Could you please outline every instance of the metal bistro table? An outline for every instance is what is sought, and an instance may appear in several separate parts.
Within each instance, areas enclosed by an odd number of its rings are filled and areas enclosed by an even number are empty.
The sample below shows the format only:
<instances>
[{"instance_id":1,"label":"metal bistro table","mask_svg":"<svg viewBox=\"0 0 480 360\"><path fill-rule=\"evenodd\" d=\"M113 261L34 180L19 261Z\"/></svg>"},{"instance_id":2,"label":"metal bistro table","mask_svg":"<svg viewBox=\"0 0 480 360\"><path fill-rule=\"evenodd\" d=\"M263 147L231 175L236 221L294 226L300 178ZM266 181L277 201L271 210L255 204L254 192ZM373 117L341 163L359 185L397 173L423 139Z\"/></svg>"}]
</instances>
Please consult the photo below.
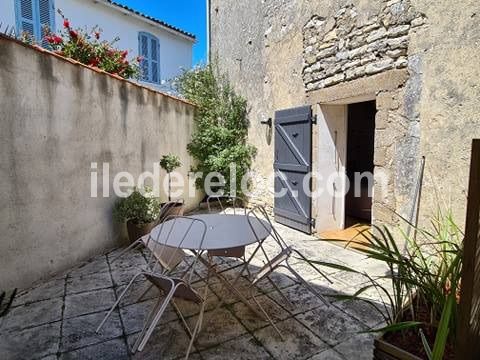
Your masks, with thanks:
<instances>
[{"instance_id":1,"label":"metal bistro table","mask_svg":"<svg viewBox=\"0 0 480 360\"><path fill-rule=\"evenodd\" d=\"M207 227L205 238L200 247L198 236L194 236L195 233L201 232L200 225L195 223L186 237L184 235L191 223L181 218L174 220L170 220L154 228L150 233L151 239L162 245L166 245L170 247L194 251L206 251L208 255L207 259L201 256L198 259L211 271L212 275L216 277L242 301L242 302L263 319L264 315L254 308L241 292L235 287L236 279L232 284L222 273L236 267L218 271L211 261L211 256L221 256L241 258L244 254L246 246L265 240L270 234L272 229L268 222L257 218L243 215L207 214L189 216L192 218L200 219L206 223ZM246 267L251 259L242 264ZM175 220L176 222L172 233L171 230ZM198 232L195 231L195 226L199 227Z\"/></svg>"}]
</instances>

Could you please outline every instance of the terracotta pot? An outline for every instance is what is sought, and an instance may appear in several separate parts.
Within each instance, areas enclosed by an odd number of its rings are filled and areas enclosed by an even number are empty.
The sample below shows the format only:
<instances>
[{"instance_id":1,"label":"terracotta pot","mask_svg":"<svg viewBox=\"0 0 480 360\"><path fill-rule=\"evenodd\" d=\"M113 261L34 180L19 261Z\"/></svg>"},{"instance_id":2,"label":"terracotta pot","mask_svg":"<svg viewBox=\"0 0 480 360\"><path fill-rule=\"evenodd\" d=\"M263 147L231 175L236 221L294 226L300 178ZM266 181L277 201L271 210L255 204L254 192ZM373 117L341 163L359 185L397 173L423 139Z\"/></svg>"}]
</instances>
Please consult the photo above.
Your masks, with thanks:
<instances>
[{"instance_id":1,"label":"terracotta pot","mask_svg":"<svg viewBox=\"0 0 480 360\"><path fill-rule=\"evenodd\" d=\"M424 360L398 347L387 342L381 337L374 340L374 360Z\"/></svg>"},{"instance_id":2,"label":"terracotta pot","mask_svg":"<svg viewBox=\"0 0 480 360\"><path fill-rule=\"evenodd\" d=\"M135 220L128 220L126 226L127 224L127 230L129 239L132 243L139 239L141 237L150 233L150 232L153 228L155 224L155 222L153 222L145 224L136 224Z\"/></svg>"}]
</instances>

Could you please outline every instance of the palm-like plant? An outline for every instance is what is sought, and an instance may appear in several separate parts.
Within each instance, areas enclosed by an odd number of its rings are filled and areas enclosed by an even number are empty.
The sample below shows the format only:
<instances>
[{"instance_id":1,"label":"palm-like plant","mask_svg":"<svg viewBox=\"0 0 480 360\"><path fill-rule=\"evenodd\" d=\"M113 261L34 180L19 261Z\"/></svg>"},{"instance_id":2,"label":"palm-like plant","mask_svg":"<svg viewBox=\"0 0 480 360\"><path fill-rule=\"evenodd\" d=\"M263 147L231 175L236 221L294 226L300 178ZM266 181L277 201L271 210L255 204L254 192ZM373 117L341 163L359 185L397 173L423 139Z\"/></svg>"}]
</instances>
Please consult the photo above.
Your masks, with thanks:
<instances>
[{"instance_id":1,"label":"palm-like plant","mask_svg":"<svg viewBox=\"0 0 480 360\"><path fill-rule=\"evenodd\" d=\"M340 300L357 300L367 303L380 313L388 326L372 330L372 332L390 332L403 330L423 324L424 320L416 313L417 305L421 303L426 305L430 312L429 325L437 326L437 336L432 350L420 329L420 334L427 354L431 360L442 359L447 341L455 334L458 295L461 282L461 273L463 253L462 248L463 233L455 223L450 212L443 214L439 212L431 221L431 231L415 227L407 222L408 226L414 227L414 237L409 237L406 232L400 231L406 243L406 249L400 249L391 231L386 227L373 227L372 231L361 232L363 246L356 249L368 257L385 263L388 268L388 274L374 278L366 273L342 265L310 260L313 264L321 265L365 276L368 280L367 284L351 295L342 294L333 296ZM367 291L372 289L377 290L383 302L379 304L361 296ZM410 313L408 317L413 320L405 321L406 310ZM385 280L392 286L386 287Z\"/></svg>"}]
</instances>

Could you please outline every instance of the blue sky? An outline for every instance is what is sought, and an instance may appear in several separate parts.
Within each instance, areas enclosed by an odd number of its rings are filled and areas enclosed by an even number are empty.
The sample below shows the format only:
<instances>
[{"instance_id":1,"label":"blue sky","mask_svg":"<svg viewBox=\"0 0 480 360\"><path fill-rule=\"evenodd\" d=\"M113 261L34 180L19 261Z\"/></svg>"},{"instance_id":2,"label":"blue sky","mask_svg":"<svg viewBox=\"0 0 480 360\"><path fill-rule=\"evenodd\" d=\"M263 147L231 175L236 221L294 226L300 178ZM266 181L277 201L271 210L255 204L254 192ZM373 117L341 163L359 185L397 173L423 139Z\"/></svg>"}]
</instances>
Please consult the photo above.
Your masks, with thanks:
<instances>
[{"instance_id":1,"label":"blue sky","mask_svg":"<svg viewBox=\"0 0 480 360\"><path fill-rule=\"evenodd\" d=\"M195 34L197 38L197 42L194 47L193 63L196 64L206 61L206 0L116 0L116 2L123 4L148 15L157 18L188 32Z\"/></svg>"}]
</instances>

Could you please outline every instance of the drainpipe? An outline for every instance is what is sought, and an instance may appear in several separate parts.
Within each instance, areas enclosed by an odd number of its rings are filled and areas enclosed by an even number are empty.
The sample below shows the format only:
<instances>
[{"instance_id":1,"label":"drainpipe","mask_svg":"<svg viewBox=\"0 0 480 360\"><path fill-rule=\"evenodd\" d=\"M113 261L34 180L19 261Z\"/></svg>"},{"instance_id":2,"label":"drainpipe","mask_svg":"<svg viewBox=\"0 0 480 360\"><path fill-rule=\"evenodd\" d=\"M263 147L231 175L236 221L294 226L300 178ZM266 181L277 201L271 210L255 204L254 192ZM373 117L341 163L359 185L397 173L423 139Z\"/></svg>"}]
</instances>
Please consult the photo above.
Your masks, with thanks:
<instances>
[{"instance_id":1,"label":"drainpipe","mask_svg":"<svg viewBox=\"0 0 480 360\"><path fill-rule=\"evenodd\" d=\"M211 0L206 0L206 30L207 50L207 63L210 63L210 56L211 38L211 25L210 18L211 4Z\"/></svg>"}]
</instances>

